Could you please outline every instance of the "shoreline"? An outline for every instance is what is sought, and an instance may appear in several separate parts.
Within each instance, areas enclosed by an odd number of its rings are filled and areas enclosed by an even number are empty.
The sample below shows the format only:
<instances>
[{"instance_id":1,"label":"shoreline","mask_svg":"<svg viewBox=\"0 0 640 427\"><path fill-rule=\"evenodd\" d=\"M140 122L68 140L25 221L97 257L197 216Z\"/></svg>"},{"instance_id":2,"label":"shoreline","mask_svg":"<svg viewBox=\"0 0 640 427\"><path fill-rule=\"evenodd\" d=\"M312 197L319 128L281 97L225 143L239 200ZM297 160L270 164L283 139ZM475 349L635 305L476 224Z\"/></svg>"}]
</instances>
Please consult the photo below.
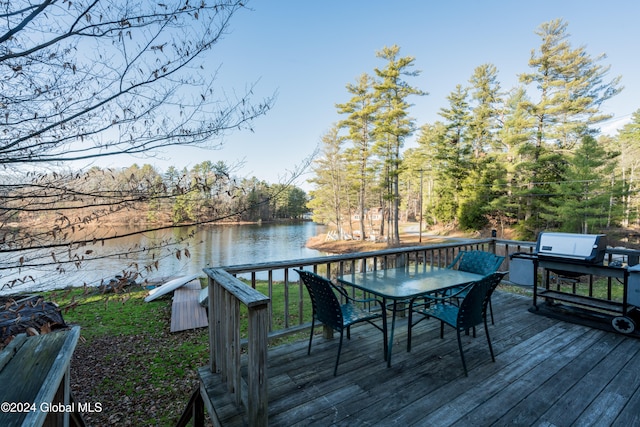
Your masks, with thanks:
<instances>
[{"instance_id":1,"label":"shoreline","mask_svg":"<svg viewBox=\"0 0 640 427\"><path fill-rule=\"evenodd\" d=\"M455 230L443 234L443 230L423 230L422 237L422 242L420 242L420 234L416 230L413 223L407 223L404 228L400 233L400 244L389 245L385 242L374 242L366 240L326 240L327 233L321 234L308 239L305 245L307 248L333 254L341 254L381 250L391 248L418 246L440 243L449 239L468 239L487 237L491 234L489 230L486 236L476 233L472 235Z\"/></svg>"}]
</instances>

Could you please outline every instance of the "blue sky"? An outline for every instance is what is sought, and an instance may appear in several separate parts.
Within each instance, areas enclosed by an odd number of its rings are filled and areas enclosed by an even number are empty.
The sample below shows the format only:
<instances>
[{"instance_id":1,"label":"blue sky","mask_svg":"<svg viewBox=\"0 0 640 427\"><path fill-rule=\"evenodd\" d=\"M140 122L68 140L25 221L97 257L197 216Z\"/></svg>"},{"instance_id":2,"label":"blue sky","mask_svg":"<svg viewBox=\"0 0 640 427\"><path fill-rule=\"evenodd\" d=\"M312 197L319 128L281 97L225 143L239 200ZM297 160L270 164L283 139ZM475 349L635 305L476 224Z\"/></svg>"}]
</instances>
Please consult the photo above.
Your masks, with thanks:
<instances>
[{"instance_id":1,"label":"blue sky","mask_svg":"<svg viewBox=\"0 0 640 427\"><path fill-rule=\"evenodd\" d=\"M622 75L623 92L603 106L604 110L616 116L602 128L609 131L625 122L640 105L640 5L637 1L547 0L528 2L509 0L408 1L358 0L334 0L312 1L272 0L248 2L253 11L242 11L234 16L229 35L208 54L207 63L212 71L220 67L218 83L226 92L242 92L247 85L257 81L256 100L277 91L278 97L272 110L254 123L255 132L238 132L229 136L221 150L183 149L159 154L166 159L135 160L139 163L151 163L164 170L168 165L189 168L204 160L234 162L245 160L239 176L254 176L273 183L314 151L323 134L340 118L334 105L350 99L345 87L363 73L373 74L374 67L384 67L384 61L376 58L375 53L385 46L396 44L401 47L401 55L415 57L415 70L421 70L421 76L407 81L430 94L424 97L414 97L411 113L418 126L439 120L438 110L447 105L446 97L459 84L466 85L475 68L483 63L492 63L497 67L502 88L506 90L516 86L518 74L530 71L527 64L532 50L538 48L541 39L533 33L542 23L559 17L567 22L572 46L585 46L592 57L607 53L602 65L611 65L610 77ZM304 189L312 188L305 182L307 175L297 182Z\"/></svg>"}]
</instances>

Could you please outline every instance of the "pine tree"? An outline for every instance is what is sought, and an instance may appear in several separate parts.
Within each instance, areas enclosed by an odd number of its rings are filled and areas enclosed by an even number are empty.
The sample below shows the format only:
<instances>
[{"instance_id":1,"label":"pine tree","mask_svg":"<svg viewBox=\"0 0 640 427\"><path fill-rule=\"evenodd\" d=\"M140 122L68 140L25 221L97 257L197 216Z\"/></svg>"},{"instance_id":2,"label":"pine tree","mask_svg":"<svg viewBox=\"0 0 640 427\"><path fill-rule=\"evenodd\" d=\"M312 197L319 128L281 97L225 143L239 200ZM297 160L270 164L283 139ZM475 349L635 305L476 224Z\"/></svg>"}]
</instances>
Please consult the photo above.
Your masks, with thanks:
<instances>
[{"instance_id":1,"label":"pine tree","mask_svg":"<svg viewBox=\"0 0 640 427\"><path fill-rule=\"evenodd\" d=\"M469 81L471 86L468 90L472 103L470 108L466 134L471 155L468 160L469 166L468 173L462 182L457 217L462 228L473 229L479 229L486 226L490 212L487 208L492 194L491 183L493 179L504 176L504 170L498 166L497 160L502 148L498 142L497 137L500 126L499 118L501 113L502 101L500 87L497 77L497 68L491 64L483 64L475 69L473 74ZM505 190L503 186L501 193Z\"/></svg>"},{"instance_id":2,"label":"pine tree","mask_svg":"<svg viewBox=\"0 0 640 427\"><path fill-rule=\"evenodd\" d=\"M640 173L640 109L633 112L631 122L624 125L614 140L616 144L614 149L620 152L618 176L627 188L627 195L624 201L624 216L622 222L623 226L629 226L632 222L640 217L640 186L638 174Z\"/></svg>"},{"instance_id":3,"label":"pine tree","mask_svg":"<svg viewBox=\"0 0 640 427\"><path fill-rule=\"evenodd\" d=\"M529 142L530 147L521 147L520 154L526 157L526 161L521 164L522 176L527 178L527 205L523 224L532 235L545 226L542 218L548 218L548 193L552 190L548 182L558 182L562 180L563 167L556 167L567 163L562 157L568 155L582 137L593 132L592 126L610 117L602 113L600 108L602 103L619 92L619 76L607 82L603 81L610 68L597 64L604 56L592 58L583 47L573 49L568 40L567 23L559 19L542 24L536 33L543 40L538 52L532 51L529 65L534 71L520 75L520 81L527 85L535 85L537 102L526 102L525 107L535 119L535 138Z\"/></svg>"},{"instance_id":4,"label":"pine tree","mask_svg":"<svg viewBox=\"0 0 640 427\"><path fill-rule=\"evenodd\" d=\"M501 224L514 222L525 219L522 209L527 196L527 192L522 190L521 184L529 182L532 178L526 174L531 171L520 164L528 158L525 154L527 148L531 146L530 141L534 140L534 120L525 107L529 102L526 92L521 86L512 90L506 98L503 108L503 117L502 124L497 141L501 144L500 154L502 164L506 170L506 195L499 200L492 203L496 212L501 211L504 219ZM526 149L521 151L522 146Z\"/></svg>"},{"instance_id":5,"label":"pine tree","mask_svg":"<svg viewBox=\"0 0 640 427\"><path fill-rule=\"evenodd\" d=\"M568 40L567 23L558 19L542 24L536 33L543 40L538 52L532 51L529 66L535 71L520 75L520 80L527 85L535 84L540 96L539 103L529 103L530 112L537 118L538 126L537 145L547 142L561 149L571 149L587 133L589 127L608 119L612 116L601 112L601 104L620 92L620 76L606 82L604 80L611 67L597 64L607 56L601 55L593 59L583 47L573 49Z\"/></svg>"},{"instance_id":6,"label":"pine tree","mask_svg":"<svg viewBox=\"0 0 640 427\"><path fill-rule=\"evenodd\" d=\"M471 86L470 90L471 98L474 102L471 112L471 119L469 125L469 133L473 154L473 158L477 159L484 153L494 150L499 147L496 141L496 134L500 127L499 121L500 111L503 101L499 82L497 78L498 72L494 64L484 64L475 68L474 73L470 79Z\"/></svg>"},{"instance_id":7,"label":"pine tree","mask_svg":"<svg viewBox=\"0 0 640 427\"><path fill-rule=\"evenodd\" d=\"M399 58L400 48L395 45L391 47L385 47L375 55L387 61L386 67L381 69L376 68L375 73L379 79L374 86L376 96L380 104L380 110L376 121L377 151L384 160L384 167L388 191L385 198L392 204L390 210L392 229L389 235L389 244L399 243L399 176L401 164L401 150L407 137L415 131L415 120L409 116L409 105L407 98L412 95L426 95L426 93L408 84L402 77L417 77L421 72L409 70L414 64L415 58L408 56Z\"/></svg>"},{"instance_id":8,"label":"pine tree","mask_svg":"<svg viewBox=\"0 0 640 427\"><path fill-rule=\"evenodd\" d=\"M458 148L456 144L452 144L446 125L440 121L432 125L424 125L421 129L417 139L418 149L414 151L414 156L419 156L422 163L421 168L425 171L423 177L426 183L426 191L427 195L423 208L424 214L428 217L431 224L446 223L454 222L458 204L458 194L462 177L466 174L466 170L460 166Z\"/></svg>"},{"instance_id":9,"label":"pine tree","mask_svg":"<svg viewBox=\"0 0 640 427\"><path fill-rule=\"evenodd\" d=\"M610 179L615 167L614 157L603 149L592 136L585 136L571 157L565 173L565 180L552 186L555 195L550 198L553 207L550 220L559 222L560 229L569 232L588 233L596 229L601 229L609 225L611 212L611 195L621 196L621 189L616 186L612 188Z\"/></svg>"},{"instance_id":10,"label":"pine tree","mask_svg":"<svg viewBox=\"0 0 640 427\"><path fill-rule=\"evenodd\" d=\"M313 169L316 177L308 181L317 185L315 190L310 192L311 199L307 206L313 211L313 220L320 223L335 223L339 234L342 235L342 213L345 204L344 199L345 163L342 148L343 141L338 134L338 126L333 126L322 138L321 158L316 159Z\"/></svg>"},{"instance_id":11,"label":"pine tree","mask_svg":"<svg viewBox=\"0 0 640 427\"><path fill-rule=\"evenodd\" d=\"M374 95L372 91L373 78L366 74L362 74L356 84L347 84L347 90L353 97L345 104L337 104L338 112L342 114L348 114L347 118L340 122L339 127L347 129L348 133L347 139L352 142L352 147L345 150L345 154L350 172L348 175L354 183L358 196L360 239L366 239L365 215L368 192L368 184L372 179L372 169L371 164L373 137L373 127L378 106L375 102Z\"/></svg>"},{"instance_id":12,"label":"pine tree","mask_svg":"<svg viewBox=\"0 0 640 427\"><path fill-rule=\"evenodd\" d=\"M448 95L449 107L441 109L439 113L445 120L444 125L445 133L436 139L438 145L434 153L434 159L438 164L436 176L436 192L441 197L439 213L440 219L449 222L457 220L457 214L459 210L461 191L465 177L467 177L471 167L472 147L469 131L471 122L471 117L468 90L457 84L454 91ZM447 216L445 209L452 209Z\"/></svg>"}]
</instances>

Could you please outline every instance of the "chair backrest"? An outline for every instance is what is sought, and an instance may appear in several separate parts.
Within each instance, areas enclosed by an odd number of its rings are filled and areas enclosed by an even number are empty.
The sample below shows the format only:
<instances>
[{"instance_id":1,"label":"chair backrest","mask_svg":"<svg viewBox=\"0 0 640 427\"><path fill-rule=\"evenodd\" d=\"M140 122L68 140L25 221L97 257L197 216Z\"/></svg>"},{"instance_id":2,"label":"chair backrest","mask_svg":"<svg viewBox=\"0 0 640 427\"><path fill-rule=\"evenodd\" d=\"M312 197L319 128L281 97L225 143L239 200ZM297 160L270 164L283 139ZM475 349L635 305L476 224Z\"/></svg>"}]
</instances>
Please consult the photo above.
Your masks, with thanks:
<instances>
[{"instance_id":1,"label":"chair backrest","mask_svg":"<svg viewBox=\"0 0 640 427\"><path fill-rule=\"evenodd\" d=\"M471 284L466 296L460 304L458 315L458 328L465 329L476 326L483 322L492 293L499 284L506 272L497 272L489 275L478 281Z\"/></svg>"},{"instance_id":2,"label":"chair backrest","mask_svg":"<svg viewBox=\"0 0 640 427\"><path fill-rule=\"evenodd\" d=\"M458 263L458 270L484 275L488 275L497 271L505 258L504 256L499 256L489 252L475 250L471 251L460 251L454 262L450 266L451 268L455 266L456 262Z\"/></svg>"},{"instance_id":3,"label":"chair backrest","mask_svg":"<svg viewBox=\"0 0 640 427\"><path fill-rule=\"evenodd\" d=\"M313 314L316 319L326 325L338 331L343 329L344 321L340 303L333 290L333 286L329 280L314 273L296 269L309 293L312 304Z\"/></svg>"}]
</instances>

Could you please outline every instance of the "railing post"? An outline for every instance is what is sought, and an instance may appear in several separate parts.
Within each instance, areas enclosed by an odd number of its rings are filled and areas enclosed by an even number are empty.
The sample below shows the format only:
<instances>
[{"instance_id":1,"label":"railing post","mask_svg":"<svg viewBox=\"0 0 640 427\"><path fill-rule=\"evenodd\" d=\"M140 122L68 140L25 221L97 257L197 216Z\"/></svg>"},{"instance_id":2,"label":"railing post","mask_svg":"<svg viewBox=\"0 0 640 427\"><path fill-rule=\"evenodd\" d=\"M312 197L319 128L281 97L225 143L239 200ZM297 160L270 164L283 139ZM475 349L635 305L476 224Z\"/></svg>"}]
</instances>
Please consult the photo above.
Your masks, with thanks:
<instances>
[{"instance_id":1,"label":"railing post","mask_svg":"<svg viewBox=\"0 0 640 427\"><path fill-rule=\"evenodd\" d=\"M222 381L226 383L228 392L233 395L238 406L243 402L250 426L266 426L268 422L267 348L269 327L270 299L254 289L241 282L229 273L221 269L205 269L209 283L209 319L210 372L219 373ZM240 304L244 304L248 311L247 366L247 377L246 386L242 379L241 367L240 323Z\"/></svg>"},{"instance_id":2,"label":"railing post","mask_svg":"<svg viewBox=\"0 0 640 427\"><path fill-rule=\"evenodd\" d=\"M267 352L268 322L268 303L263 303L249 308L248 319L248 334L249 338L248 347L248 401L249 425L254 426L267 426L268 422Z\"/></svg>"},{"instance_id":3,"label":"railing post","mask_svg":"<svg viewBox=\"0 0 640 427\"><path fill-rule=\"evenodd\" d=\"M395 267L404 267L408 266L408 254L406 253L401 253L396 255L395 260Z\"/></svg>"},{"instance_id":4,"label":"railing post","mask_svg":"<svg viewBox=\"0 0 640 427\"><path fill-rule=\"evenodd\" d=\"M496 244L497 232L494 228L494 230L491 230L491 236L492 240L489 243L489 252L491 252L494 254L496 254Z\"/></svg>"}]
</instances>

